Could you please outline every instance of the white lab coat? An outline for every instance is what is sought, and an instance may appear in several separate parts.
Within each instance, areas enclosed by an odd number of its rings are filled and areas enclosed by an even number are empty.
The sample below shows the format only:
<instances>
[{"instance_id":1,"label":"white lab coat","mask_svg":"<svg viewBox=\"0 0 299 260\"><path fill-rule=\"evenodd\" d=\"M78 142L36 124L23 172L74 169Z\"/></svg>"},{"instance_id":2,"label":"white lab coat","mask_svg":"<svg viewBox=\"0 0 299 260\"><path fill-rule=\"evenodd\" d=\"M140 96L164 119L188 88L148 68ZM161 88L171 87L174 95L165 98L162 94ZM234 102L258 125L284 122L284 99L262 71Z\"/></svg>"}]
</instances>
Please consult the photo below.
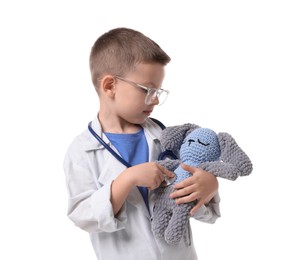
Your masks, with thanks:
<instances>
[{"instance_id":1,"label":"white lab coat","mask_svg":"<svg viewBox=\"0 0 299 260\"><path fill-rule=\"evenodd\" d=\"M114 217L112 206L110 201L111 185L112 182L126 167L118 161L86 130L86 131L74 139L67 152L64 163L64 167L69 197L68 206L68 217L79 227L89 233L97 258L107 260L113 259L130 260L192 260L197 259L196 253L193 244L191 231L177 246L171 246L162 241L156 241L151 230L151 218L140 193L137 188L133 188L118 215ZM162 129L149 119L143 124L145 134L149 148L149 161L155 160L161 151L159 139ZM219 209L219 197L218 194L208 206L202 206L198 211L195 218L204 222L213 223L220 216ZM108 139L103 135L99 121L96 117L92 123L92 127L99 136L100 136L111 146ZM154 196L154 192L150 192L149 197L150 211L152 212Z\"/></svg>"}]
</instances>

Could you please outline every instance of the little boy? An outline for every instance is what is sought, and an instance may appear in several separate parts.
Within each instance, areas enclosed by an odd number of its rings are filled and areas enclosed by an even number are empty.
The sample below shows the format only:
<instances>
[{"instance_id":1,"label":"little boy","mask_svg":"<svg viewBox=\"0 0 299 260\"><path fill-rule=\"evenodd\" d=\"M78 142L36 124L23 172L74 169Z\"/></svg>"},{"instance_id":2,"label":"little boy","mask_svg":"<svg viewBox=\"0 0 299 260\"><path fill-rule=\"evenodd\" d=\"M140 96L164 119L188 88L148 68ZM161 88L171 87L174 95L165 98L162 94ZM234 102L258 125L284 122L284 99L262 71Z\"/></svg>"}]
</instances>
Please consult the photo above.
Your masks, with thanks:
<instances>
[{"instance_id":1,"label":"little boy","mask_svg":"<svg viewBox=\"0 0 299 260\"><path fill-rule=\"evenodd\" d=\"M197 259L190 228L186 229L184 239L175 247L167 244L163 241L155 239L151 230L151 217L155 194L153 190L160 186L166 177L173 177L173 173L154 162L162 150L159 141L162 128L149 118L156 105L160 105L165 101L168 91L161 88L165 73L164 68L170 61L170 57L153 41L138 31L126 28L116 28L100 36L92 47L90 55L90 68L93 84L100 99L100 107L97 116L90 124L91 131L87 130L74 139L66 154L64 166L69 197L68 217L79 227L89 233L94 250L98 259L165 260L189 260ZM218 181L213 175L198 168L184 166L186 170L192 173L191 177L177 184L171 196L179 204L197 200L197 205L189 212L194 218L204 222L213 223L220 216L219 211ZM109 149L113 150L126 161L125 165L114 156ZM90 132L95 132L104 144L100 143Z\"/></svg>"}]
</instances>

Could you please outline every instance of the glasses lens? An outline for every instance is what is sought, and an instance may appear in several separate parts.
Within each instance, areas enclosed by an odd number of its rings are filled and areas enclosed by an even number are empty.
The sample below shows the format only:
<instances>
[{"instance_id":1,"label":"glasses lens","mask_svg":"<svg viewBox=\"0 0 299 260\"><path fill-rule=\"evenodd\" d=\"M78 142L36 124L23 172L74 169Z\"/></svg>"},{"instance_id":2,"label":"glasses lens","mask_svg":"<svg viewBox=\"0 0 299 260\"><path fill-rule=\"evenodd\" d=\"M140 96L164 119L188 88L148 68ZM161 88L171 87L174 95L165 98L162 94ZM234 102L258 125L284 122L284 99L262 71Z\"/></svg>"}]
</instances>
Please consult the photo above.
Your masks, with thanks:
<instances>
[{"instance_id":1,"label":"glasses lens","mask_svg":"<svg viewBox=\"0 0 299 260\"><path fill-rule=\"evenodd\" d=\"M168 92L164 90L158 89L160 90L156 90L152 89L150 90L149 90L145 100L145 103L148 105L152 104L155 100L157 97L159 101L159 105L162 105L165 101L168 94Z\"/></svg>"},{"instance_id":2,"label":"glasses lens","mask_svg":"<svg viewBox=\"0 0 299 260\"><path fill-rule=\"evenodd\" d=\"M169 93L163 90L159 90L158 95L159 101L159 105L162 105L165 101L167 97L168 94Z\"/></svg>"}]
</instances>

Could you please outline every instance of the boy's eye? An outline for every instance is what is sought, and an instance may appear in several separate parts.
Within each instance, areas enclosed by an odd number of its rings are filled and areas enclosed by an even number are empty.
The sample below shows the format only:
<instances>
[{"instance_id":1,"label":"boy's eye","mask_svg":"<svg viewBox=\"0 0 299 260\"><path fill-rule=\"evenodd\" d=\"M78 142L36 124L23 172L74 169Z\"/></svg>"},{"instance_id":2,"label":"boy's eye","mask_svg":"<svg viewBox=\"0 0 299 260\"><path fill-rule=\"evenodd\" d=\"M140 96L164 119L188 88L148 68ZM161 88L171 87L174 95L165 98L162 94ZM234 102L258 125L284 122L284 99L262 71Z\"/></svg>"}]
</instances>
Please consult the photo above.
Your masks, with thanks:
<instances>
[{"instance_id":1,"label":"boy's eye","mask_svg":"<svg viewBox=\"0 0 299 260\"><path fill-rule=\"evenodd\" d=\"M209 143L204 143L202 142L198 139L197 138L198 143L202 145L207 146L211 144Z\"/></svg>"},{"instance_id":2,"label":"boy's eye","mask_svg":"<svg viewBox=\"0 0 299 260\"><path fill-rule=\"evenodd\" d=\"M147 89L143 88L142 87L142 91L145 93L149 92L148 91Z\"/></svg>"}]
</instances>

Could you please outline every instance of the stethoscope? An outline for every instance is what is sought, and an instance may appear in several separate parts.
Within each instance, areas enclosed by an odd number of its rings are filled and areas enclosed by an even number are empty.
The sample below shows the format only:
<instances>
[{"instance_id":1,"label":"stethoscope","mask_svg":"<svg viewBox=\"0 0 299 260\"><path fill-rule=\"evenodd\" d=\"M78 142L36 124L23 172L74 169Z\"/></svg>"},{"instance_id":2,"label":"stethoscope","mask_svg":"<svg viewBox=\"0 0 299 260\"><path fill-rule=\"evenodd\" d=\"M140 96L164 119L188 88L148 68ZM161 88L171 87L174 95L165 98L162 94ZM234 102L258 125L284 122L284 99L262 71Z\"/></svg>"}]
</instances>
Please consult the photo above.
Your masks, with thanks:
<instances>
[{"instance_id":1,"label":"stethoscope","mask_svg":"<svg viewBox=\"0 0 299 260\"><path fill-rule=\"evenodd\" d=\"M120 162L128 168L132 166L131 164L130 164L125 160L110 147L93 129L91 125L92 123L93 122L89 122L88 127L89 130L92 135L96 138L99 143L103 145L105 149L106 149ZM169 150L167 150L163 152L158 156L158 160L162 160L166 158L173 159L178 159L176 155L171 151ZM167 176L165 176L165 178L161 185L163 187L165 187L171 185L176 179L176 174L175 176L171 178Z\"/></svg>"}]
</instances>

